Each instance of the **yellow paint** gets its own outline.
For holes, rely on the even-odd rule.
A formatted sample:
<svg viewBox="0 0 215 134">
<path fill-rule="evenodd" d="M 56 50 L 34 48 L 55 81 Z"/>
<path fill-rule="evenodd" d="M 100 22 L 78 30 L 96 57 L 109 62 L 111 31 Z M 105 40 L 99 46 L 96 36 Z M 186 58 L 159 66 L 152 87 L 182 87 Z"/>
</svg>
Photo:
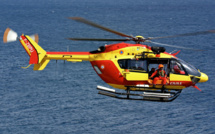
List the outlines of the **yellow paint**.
<svg viewBox="0 0 215 134">
<path fill-rule="evenodd" d="M 61 54 L 63 55 L 58 54 L 54 55 L 55 54 L 48 54 L 46 55 L 47 59 L 54 60 L 60 60 L 75 61 L 80 61 L 84 60 L 85 61 L 89 61 L 89 55 L 76 55 L 72 54 L 70 55 L 66 54 L 68 55 L 65 55 Z"/>
<path fill-rule="evenodd" d="M 74 59 L 69 59 L 66 61 L 71 62 L 82 62 L 82 60 Z"/>
<path fill-rule="evenodd" d="M 191 79 L 189 75 L 186 75 L 174 74 L 171 73 L 170 76 L 170 81 L 191 81 Z"/>
<path fill-rule="evenodd" d="M 41 62 L 45 56 L 46 55 L 46 51 L 41 48 L 35 41 L 28 36 L 26 34 L 26 37 L 32 44 L 37 51 L 38 55 L 38 59 L 39 57 L 38 62 L 38 63 L 42 63 Z"/>
<path fill-rule="evenodd" d="M 20 67 L 24 69 L 25 69 L 29 68 L 32 64 L 30 64 L 26 67 Z"/>
<path fill-rule="evenodd" d="M 199 83 L 205 82 L 208 81 L 209 78 L 208 77 L 206 74 L 201 72 L 200 80 Z"/>
<path fill-rule="evenodd" d="M 115 88 L 122 89 L 126 90 L 127 88 L 123 85 L 121 85 L 108 83 L 107 84 Z"/>
<path fill-rule="evenodd" d="M 130 59 L 139 58 L 134 56 L 137 56 L 135 55 L 142 54 L 142 52 L 153 52 L 147 48 L 138 46 L 129 46 L 121 49 L 120 49 L 109 52 L 97 54 L 91 54 L 89 58 L 91 60 L 89 61 L 102 60 L 111 60 L 113 61 L 115 59 Z M 172 56 L 168 54 L 161 53 L 160 56 L 160 58 L 171 58 Z M 145 54 L 149 56 L 152 58 L 157 58 L 155 54 L 149 53 Z M 125 52 L 122 54 L 120 54 L 120 50 L 121 51 Z"/>
<path fill-rule="evenodd" d="M 147 81 L 148 79 L 148 73 L 133 72 L 132 72 L 130 72 L 126 74 L 126 80 L 131 81 Z"/>
<path fill-rule="evenodd" d="M 179 89 L 180 90 L 186 88 L 185 86 L 172 85 L 166 85 L 165 88 L 168 89 Z"/>
<path fill-rule="evenodd" d="M 36 71 L 40 71 L 44 69 L 47 65 L 49 63 L 50 59 L 48 59 L 44 58 L 41 63 L 37 64 L 34 65 L 34 70 Z"/>
</svg>

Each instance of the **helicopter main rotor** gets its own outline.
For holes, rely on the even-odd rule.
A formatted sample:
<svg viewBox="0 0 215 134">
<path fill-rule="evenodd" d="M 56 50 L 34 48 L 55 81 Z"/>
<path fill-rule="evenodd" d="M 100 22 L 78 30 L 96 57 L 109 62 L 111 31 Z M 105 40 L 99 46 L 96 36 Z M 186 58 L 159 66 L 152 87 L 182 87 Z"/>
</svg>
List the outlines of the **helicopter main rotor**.
<svg viewBox="0 0 215 134">
<path fill-rule="evenodd" d="M 211 30 L 195 32 L 180 34 L 167 36 L 155 37 L 151 37 L 145 38 L 142 36 L 138 36 L 134 37 L 117 31 L 111 29 L 100 25 L 85 19 L 80 17 L 70 17 L 67 19 L 71 19 L 76 21 L 79 22 L 92 26 L 111 33 L 124 37 L 127 37 L 124 39 L 116 39 L 98 38 L 66 38 L 70 40 L 81 41 L 133 41 L 138 44 L 141 42 L 147 42 L 158 45 L 170 47 L 185 49 L 199 51 L 204 51 L 202 50 L 196 49 L 184 47 L 172 45 L 166 44 L 161 43 L 152 41 L 151 40 L 159 39 L 170 38 L 180 37 L 189 36 L 203 35 L 208 34 L 214 34 L 215 32 L 215 30 Z"/>
</svg>

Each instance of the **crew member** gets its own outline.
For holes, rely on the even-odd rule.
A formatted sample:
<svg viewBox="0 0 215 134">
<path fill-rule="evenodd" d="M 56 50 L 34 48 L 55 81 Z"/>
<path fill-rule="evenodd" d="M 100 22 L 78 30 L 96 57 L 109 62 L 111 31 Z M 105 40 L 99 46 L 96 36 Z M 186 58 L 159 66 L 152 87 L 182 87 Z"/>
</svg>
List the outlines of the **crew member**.
<svg viewBox="0 0 215 134">
<path fill-rule="evenodd" d="M 150 76 L 155 72 L 155 68 L 151 68 L 151 72 L 150 70 L 149 75 Z M 155 76 L 154 75 L 154 77 L 155 77 Z M 153 77 L 152 78 L 153 80 Z"/>
<path fill-rule="evenodd" d="M 162 80 L 162 84 L 165 85 L 167 81 L 167 80 L 166 76 L 167 78 L 166 72 L 162 69 L 164 68 L 163 64 L 159 64 L 159 69 L 154 72 L 150 77 L 150 78 L 154 78 L 152 77 L 156 76 L 153 81 L 153 86 L 155 86 L 157 81 L 158 80 Z"/>
<path fill-rule="evenodd" d="M 178 74 L 185 74 L 185 72 L 181 70 L 178 66 L 179 65 L 175 65 L 174 68 L 175 73 Z"/>
</svg>

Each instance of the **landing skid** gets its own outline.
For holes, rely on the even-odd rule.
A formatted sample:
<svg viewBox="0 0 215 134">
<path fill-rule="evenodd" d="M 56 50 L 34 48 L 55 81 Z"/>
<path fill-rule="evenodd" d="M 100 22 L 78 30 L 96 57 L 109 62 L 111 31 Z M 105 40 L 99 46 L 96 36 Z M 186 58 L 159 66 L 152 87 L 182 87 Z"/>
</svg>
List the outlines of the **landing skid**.
<svg viewBox="0 0 215 134">
<path fill-rule="evenodd" d="M 116 92 L 116 90 L 101 86 L 97 86 L 97 89 L 100 90 L 98 93 L 99 94 L 115 98 L 119 99 L 136 100 L 151 101 L 166 102 L 170 102 L 176 99 L 180 94 L 182 90 L 175 90 L 167 91 L 164 89 L 159 89 L 154 91 L 149 89 L 152 89 L 149 87 L 132 86 L 128 86 L 125 94 L 125 92 Z M 130 90 L 130 88 L 134 88 L 134 87 L 139 89 L 144 88 L 144 91 L 138 90 L 132 91 L 134 90 Z"/>
</svg>

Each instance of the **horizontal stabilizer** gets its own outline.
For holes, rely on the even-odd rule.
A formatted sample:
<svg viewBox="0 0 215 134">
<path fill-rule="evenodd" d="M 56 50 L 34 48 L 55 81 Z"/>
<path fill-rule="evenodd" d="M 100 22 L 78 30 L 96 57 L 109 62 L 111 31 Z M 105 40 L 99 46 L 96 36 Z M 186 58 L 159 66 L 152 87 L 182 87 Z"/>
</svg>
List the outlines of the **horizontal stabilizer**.
<svg viewBox="0 0 215 134">
<path fill-rule="evenodd" d="M 39 71 L 44 70 L 47 65 L 50 61 L 50 59 L 48 59 L 44 58 L 41 62 L 42 63 L 37 64 L 34 64 L 34 71 Z"/>
</svg>

